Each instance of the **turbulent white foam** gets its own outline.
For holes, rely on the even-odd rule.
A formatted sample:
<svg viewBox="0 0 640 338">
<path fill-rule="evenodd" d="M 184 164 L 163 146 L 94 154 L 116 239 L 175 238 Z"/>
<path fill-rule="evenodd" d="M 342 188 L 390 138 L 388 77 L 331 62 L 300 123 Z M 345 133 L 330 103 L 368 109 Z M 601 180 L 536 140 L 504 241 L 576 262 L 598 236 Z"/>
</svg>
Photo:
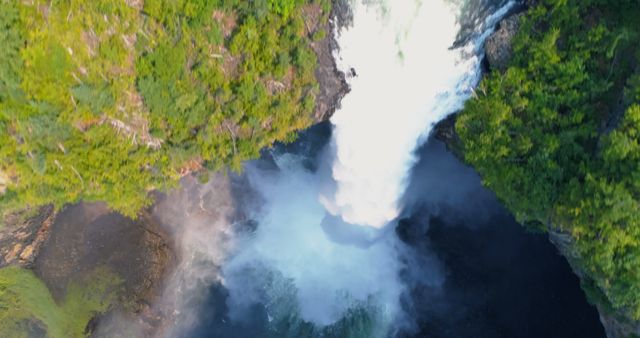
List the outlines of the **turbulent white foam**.
<svg viewBox="0 0 640 338">
<path fill-rule="evenodd" d="M 281 171 L 269 174 L 251 167 L 247 169 L 252 186 L 266 199 L 257 217 L 260 223 L 255 233 L 242 244 L 243 248 L 224 268 L 225 282 L 230 291 L 231 310 L 240 310 L 236 317 L 242 317 L 242 311 L 257 301 L 267 304 L 267 310 L 272 318 L 288 316 L 297 311 L 302 320 L 323 326 L 335 323 L 351 308 L 372 302 L 383 317 L 377 319 L 390 321 L 399 310 L 398 299 L 403 287 L 398 276 L 399 264 L 395 246 L 399 244 L 394 236 L 385 236 L 362 245 L 337 243 L 326 234 L 321 225 L 326 213 L 317 198 L 320 185 L 317 176 L 304 170 L 296 158 L 286 155 L 279 159 Z M 261 272 L 264 269 L 275 273 L 276 277 L 272 274 Z M 283 300 L 288 297 L 295 299 L 291 303 Z M 283 288 L 282 283 L 291 285 Z"/>
<path fill-rule="evenodd" d="M 340 31 L 338 40 L 340 48 L 338 59 L 339 66 L 346 74 L 353 67 L 357 75 L 349 80 L 352 91 L 342 100 L 342 107 L 331 119 L 334 126 L 333 139 L 335 154 L 332 170 L 333 179 L 337 182 L 335 190 L 320 197 L 328 211 L 349 223 L 381 227 L 397 217 L 401 209 L 399 198 L 405 189 L 408 172 L 416 160 L 413 151 L 424 139 L 435 123 L 459 109 L 470 95 L 479 78 L 480 62 L 477 52 L 488 33 L 478 35 L 469 45 L 456 49 L 451 49 L 459 29 L 456 18 L 460 13 L 460 5 L 453 5 L 444 0 L 394 0 L 371 5 L 358 0 L 353 5 L 353 26 Z M 510 3 L 489 19 L 494 23 L 514 3 Z"/>
</svg>

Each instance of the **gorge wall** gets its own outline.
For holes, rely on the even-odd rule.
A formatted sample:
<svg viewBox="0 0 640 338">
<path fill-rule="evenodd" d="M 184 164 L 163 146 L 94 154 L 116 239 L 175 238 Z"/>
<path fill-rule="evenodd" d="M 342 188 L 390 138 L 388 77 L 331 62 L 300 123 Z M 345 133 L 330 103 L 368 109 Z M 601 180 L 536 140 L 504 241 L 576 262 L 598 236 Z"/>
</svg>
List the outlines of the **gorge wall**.
<svg viewBox="0 0 640 338">
<path fill-rule="evenodd" d="M 577 252 L 574 238 L 565 229 L 561 224 L 554 224 L 547 222 L 543 225 L 536 225 L 548 233 L 549 239 L 570 264 L 576 275 L 580 277 L 582 286 L 589 300 L 597 307 L 608 337 L 613 338 L 624 338 L 640 336 L 640 322 L 631 318 L 625 309 L 613 309 L 603 292 L 593 280 L 592 273 L 584 268 L 583 259 Z M 522 22 L 527 14 L 527 9 L 532 9 L 541 4 L 537 1 L 524 1 L 524 11 L 515 12 L 498 24 L 497 30 L 487 40 L 485 47 L 486 51 L 487 73 L 495 72 L 504 73 L 509 67 L 514 52 L 512 46 L 514 38 L 519 32 Z M 447 144 L 448 149 L 461 159 L 465 157 L 464 147 L 459 136 L 456 132 L 456 116 L 452 115 L 438 124 L 435 129 L 435 136 Z M 624 96 L 622 87 L 618 87 L 617 92 L 612 95 L 618 97 Z M 610 132 L 614 128 L 608 123 L 606 128 L 602 129 L 602 133 Z M 620 121 L 621 117 L 617 117 L 615 121 Z M 521 34 L 529 34 L 528 31 Z"/>
</svg>

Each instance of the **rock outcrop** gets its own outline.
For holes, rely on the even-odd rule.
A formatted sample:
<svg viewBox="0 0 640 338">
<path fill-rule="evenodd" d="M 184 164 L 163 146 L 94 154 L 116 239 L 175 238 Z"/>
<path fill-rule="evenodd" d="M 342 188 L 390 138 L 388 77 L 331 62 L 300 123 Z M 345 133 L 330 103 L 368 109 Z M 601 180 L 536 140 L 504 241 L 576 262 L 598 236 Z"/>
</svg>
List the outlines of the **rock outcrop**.
<svg viewBox="0 0 640 338">
<path fill-rule="evenodd" d="M 320 88 L 320 92 L 316 98 L 316 105 L 314 115 L 316 122 L 328 120 L 340 105 L 341 100 L 349 91 L 349 87 L 345 79 L 345 74 L 338 69 L 333 53 L 338 49 L 338 45 L 334 35 L 336 25 L 340 26 L 344 19 L 345 11 L 348 11 L 348 6 L 339 6 L 336 4 L 333 8 L 330 18 L 325 24 L 314 24 L 312 19 L 311 30 L 314 32 L 324 32 L 326 37 L 318 41 L 312 42 L 312 47 L 316 54 L 318 62 L 318 66 L 315 73 Z M 314 18 L 313 14 L 308 17 Z M 315 17 L 317 23 L 319 18 Z"/>
<path fill-rule="evenodd" d="M 74 279 L 79 279 L 82 274 L 101 266 L 109 268 L 124 280 L 124 285 L 130 300 L 145 297 L 154 284 L 159 283 L 165 266 L 170 257 L 167 238 L 153 221 L 143 215 L 136 220 L 131 219 L 112 211 L 104 203 L 81 203 L 66 207 L 59 213 L 51 225 L 49 237 L 43 244 L 34 262 L 34 271 L 48 286 L 55 298 L 62 299 L 67 284 Z"/>
<path fill-rule="evenodd" d="M 173 260 L 173 255 L 170 244 L 170 239 L 152 217 L 144 213 L 138 219 L 134 220 L 112 211 L 103 203 L 82 203 L 65 207 L 57 216 L 51 225 L 48 239 L 43 243 L 39 253 L 35 259 L 33 266 L 36 275 L 45 282 L 55 299 L 63 299 L 68 286 L 75 280 L 79 280 L 88 275 L 97 268 L 105 268 L 114 273 L 123 280 L 122 291 L 117 302 L 112 310 L 123 316 L 136 313 L 140 321 L 150 322 L 147 329 L 151 331 L 158 316 L 149 309 L 149 305 L 159 295 L 163 279 Z"/>
<path fill-rule="evenodd" d="M 50 231 L 51 225 L 56 216 L 56 212 L 52 206 L 45 206 L 35 211 L 35 215 L 28 215 L 34 211 L 29 210 L 25 210 L 21 213 L 9 215 L 5 220 L 6 224 L 0 231 L 0 268 L 10 265 L 16 265 L 26 268 L 31 268 L 44 242 L 48 239 Z"/>
<path fill-rule="evenodd" d="M 443 142 L 449 151 L 453 153 L 457 157 L 461 159 L 464 158 L 461 147 L 461 143 L 458 135 L 455 130 L 456 114 L 451 114 L 446 118 L 442 120 L 435 125 L 433 129 L 433 134 L 435 138 Z"/>
<path fill-rule="evenodd" d="M 518 31 L 520 21 L 524 13 L 519 13 L 510 16 L 501 21 L 497 30 L 487 39 L 485 44 L 486 58 L 490 68 L 503 72 L 505 71 L 512 57 L 512 41 Z"/>
<path fill-rule="evenodd" d="M 634 321 L 624 317 L 609 307 L 606 300 L 590 299 L 597 308 L 600 318 L 608 338 L 627 338 L 640 336 L 640 322 Z M 558 250 L 567 260 L 573 271 L 580 279 L 583 286 L 591 284 L 589 276 L 582 271 L 577 263 L 579 259 L 572 251 L 573 241 L 572 237 L 568 234 L 559 231 L 551 225 L 547 225 L 548 231 L 549 239 L 555 246 Z M 600 290 L 590 291 L 600 293 Z M 604 295 L 599 296 L 604 298 Z"/>
<path fill-rule="evenodd" d="M 486 55 L 486 59 L 490 69 L 494 69 L 502 72 L 505 71 L 513 55 L 512 44 L 513 39 L 518 32 L 521 20 L 526 10 L 535 6 L 538 4 L 538 0 L 522 0 L 518 10 L 505 18 L 499 23 L 497 28 L 489 37 L 486 41 L 484 46 Z"/>
<path fill-rule="evenodd" d="M 99 321 L 119 315 L 118 325 L 135 319 L 141 336 L 153 336 L 161 317 L 150 306 L 159 295 L 164 277 L 173 266 L 174 258 L 171 239 L 155 219 L 146 211 L 135 221 L 112 211 L 103 203 L 82 203 L 68 206 L 58 212 L 50 205 L 34 210 L 26 210 L 21 213 L 10 215 L 4 220 L 5 225 L 0 232 L 0 268 L 13 265 L 32 270 L 45 283 L 55 299 L 59 301 L 64 299 L 70 285 L 76 281 L 85 279 L 98 269 L 105 268 L 122 280 L 122 291 L 112 310 L 91 321 L 87 327 L 87 333 L 91 333 Z"/>
</svg>

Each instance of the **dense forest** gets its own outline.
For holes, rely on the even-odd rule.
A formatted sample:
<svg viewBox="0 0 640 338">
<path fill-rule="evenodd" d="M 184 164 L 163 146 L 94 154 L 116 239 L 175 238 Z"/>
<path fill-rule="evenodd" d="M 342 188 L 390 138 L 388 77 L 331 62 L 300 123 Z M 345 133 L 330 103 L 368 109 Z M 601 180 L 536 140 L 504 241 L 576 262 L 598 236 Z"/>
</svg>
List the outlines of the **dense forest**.
<svg viewBox="0 0 640 338">
<path fill-rule="evenodd" d="M 80 201 L 106 201 L 111 208 L 134 218 L 138 211 L 152 202 L 148 192 L 174 187 L 181 176 L 193 172 L 200 172 L 206 181 L 206 169 L 239 169 L 243 160 L 258 156 L 260 149 L 277 141 L 291 141 L 296 131 L 311 125 L 318 86 L 314 73 L 317 61 L 311 44 L 325 37 L 322 23 L 329 19 L 330 0 L 217 0 L 213 1 L 199 0 L 106 0 L 86 1 L 72 0 L 26 1 L 0 0 L 0 171 L 0 215 L 47 204 L 59 206 Z"/>
<path fill-rule="evenodd" d="M 57 208 L 81 201 L 105 201 L 110 208 L 133 218 L 153 202 L 151 192 L 174 188 L 182 176 L 193 173 L 206 180 L 208 170 L 239 170 L 243 161 L 258 156 L 261 149 L 279 141 L 293 141 L 297 131 L 313 123 L 319 85 L 315 75 L 317 59 L 314 49 L 328 34 L 324 31 L 331 9 L 331 0 L 65 0 L 31 1 L 0 0 L 0 171 L 0 228 L 6 216 L 31 216 L 25 210 L 38 211 L 38 206 L 53 205 Z M 133 311 L 134 303 L 122 291 L 123 278 L 104 266 L 98 266 L 67 286 L 63 298 L 58 298 L 31 270 L 12 266 L 0 268 L 0 337 L 46 336 L 51 337 L 82 337 L 87 336 L 91 319 L 118 304 Z"/>
<path fill-rule="evenodd" d="M 457 120 L 456 129 L 461 138 L 465 159 L 479 171 L 485 185 L 492 189 L 518 219 L 529 227 L 569 235 L 568 257 L 572 264 L 583 275 L 583 287 L 591 301 L 623 322 L 640 320 L 640 68 L 640 6 L 637 0 L 544 0 L 531 9 L 523 19 L 513 46 L 514 56 L 506 72 L 492 71 L 484 80 Z"/>
</svg>

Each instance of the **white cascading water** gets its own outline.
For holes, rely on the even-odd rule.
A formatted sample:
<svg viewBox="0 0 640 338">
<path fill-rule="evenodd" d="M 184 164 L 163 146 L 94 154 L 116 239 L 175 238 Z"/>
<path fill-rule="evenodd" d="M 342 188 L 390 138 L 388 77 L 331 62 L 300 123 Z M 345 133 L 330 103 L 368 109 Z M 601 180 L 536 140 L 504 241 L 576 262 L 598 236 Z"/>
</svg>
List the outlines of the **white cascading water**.
<svg viewBox="0 0 640 338">
<path fill-rule="evenodd" d="M 338 40 L 340 48 L 338 59 L 339 66 L 347 75 L 352 67 L 357 75 L 349 80 L 352 91 L 342 100 L 342 108 L 330 119 L 334 126 L 332 143 L 336 147 L 332 175 L 337 184 L 335 190 L 321 197 L 322 202 L 330 213 L 352 224 L 382 227 L 397 217 L 402 208 L 398 201 L 406 187 L 407 174 L 416 160 L 413 153 L 432 129 L 433 125 L 448 115 L 460 109 L 478 82 L 480 71 L 480 58 L 478 51 L 488 34 L 479 34 L 469 45 L 455 49 L 451 48 L 460 29 L 457 20 L 462 5 L 443 0 L 395 0 L 376 3 L 357 1 L 353 4 L 353 26 L 339 32 Z M 514 5 L 513 0 L 488 18 L 484 26 L 490 27 Z"/>
<path fill-rule="evenodd" d="M 515 2 L 509 2 L 477 26 L 476 33 L 464 47 L 452 48 L 460 29 L 457 18 L 462 10 L 462 1 L 432 0 L 393 0 L 377 2 L 358 0 L 352 4 L 353 24 L 338 33 L 339 50 L 338 63 L 347 74 L 353 66 L 357 75 L 349 79 L 352 91 L 342 100 L 342 107 L 333 117 L 332 151 L 326 159 L 332 162 L 327 178 L 322 170 L 315 173 L 307 171 L 295 156 L 287 154 L 275 158 L 279 169 L 275 172 L 247 165 L 247 179 L 264 200 L 260 207 L 246 213 L 259 224 L 254 232 L 242 234 L 236 240 L 236 249 L 222 265 L 222 281 L 230 293 L 227 301 L 232 319 L 246 318 L 255 304 L 262 304 L 274 326 L 311 325 L 315 327 L 331 327 L 363 308 L 373 325 L 362 337 L 387 336 L 391 325 L 402 316 L 401 296 L 406 286 L 399 274 L 406 262 L 402 245 L 393 231 L 377 230 L 394 221 L 401 211 L 400 199 L 405 189 L 408 173 L 416 160 L 413 152 L 424 140 L 435 123 L 461 107 L 479 80 L 481 47 L 490 30 Z M 429 276 L 430 267 L 425 267 L 426 283 L 442 283 L 438 276 Z M 350 230 L 337 234 L 341 225 Z"/>
</svg>

